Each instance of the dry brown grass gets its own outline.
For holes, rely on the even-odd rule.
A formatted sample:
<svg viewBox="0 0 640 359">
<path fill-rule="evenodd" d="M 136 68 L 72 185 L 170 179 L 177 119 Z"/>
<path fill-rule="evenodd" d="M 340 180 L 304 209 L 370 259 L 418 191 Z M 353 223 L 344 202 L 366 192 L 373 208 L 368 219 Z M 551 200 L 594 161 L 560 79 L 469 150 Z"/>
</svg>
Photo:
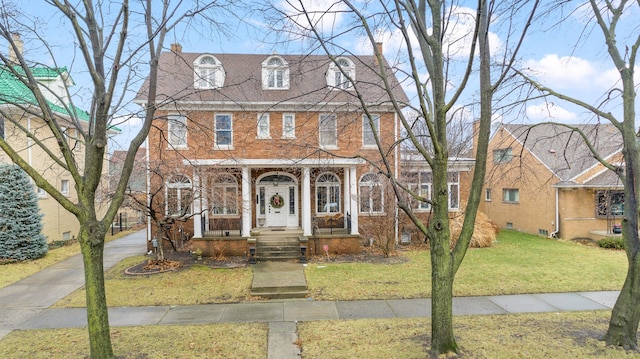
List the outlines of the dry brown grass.
<svg viewBox="0 0 640 359">
<path fill-rule="evenodd" d="M 497 232 L 494 225 L 484 213 L 478 211 L 475 222 L 474 232 L 471 239 L 470 246 L 472 248 L 479 248 L 490 247 L 497 238 Z M 461 232 L 464 219 L 464 215 L 462 214 L 455 217 L 450 221 L 451 243 L 451 248 L 453 248 L 457 242 Z"/>
<path fill-rule="evenodd" d="M 268 323 L 225 323 L 223 324 L 166 326 L 121 327 L 111 329 L 114 354 L 119 358 L 135 359 L 192 358 L 267 358 L 267 343 Z M 86 328 L 74 328 L 72 329 L 61 329 L 14 331 L 0 341 L 0 358 L 54 359 L 87 358 L 89 352 Z"/>
</svg>

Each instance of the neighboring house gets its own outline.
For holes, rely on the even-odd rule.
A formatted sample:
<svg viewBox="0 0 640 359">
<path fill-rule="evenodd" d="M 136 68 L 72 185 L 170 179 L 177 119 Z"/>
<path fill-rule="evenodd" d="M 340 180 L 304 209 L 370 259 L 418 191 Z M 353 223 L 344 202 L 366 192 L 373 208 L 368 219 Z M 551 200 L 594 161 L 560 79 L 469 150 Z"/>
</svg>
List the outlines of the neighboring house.
<svg viewBox="0 0 640 359">
<path fill-rule="evenodd" d="M 125 194 L 125 198 L 118 214 L 114 220 L 114 225 L 118 227 L 128 227 L 127 228 L 145 223 L 147 211 L 145 209 L 147 202 L 147 186 L 146 182 L 147 174 L 146 148 L 140 147 L 136 153 L 131 174 Z M 122 171 L 127 152 L 123 150 L 116 150 L 110 155 L 109 162 L 109 193 L 112 193 L 115 189 L 121 176 Z"/>
<path fill-rule="evenodd" d="M 553 124 L 528 125 L 522 124 L 500 124 L 492 135 L 489 146 L 486 183 L 480 209 L 502 228 L 511 228 L 529 233 L 568 239 L 579 238 L 597 239 L 614 234 L 614 226 L 619 225 L 624 204 L 623 184 L 615 173 L 601 165 L 595 158 L 579 134 L 564 126 Z M 600 156 L 610 163 L 623 169 L 622 140 L 619 132 L 610 124 L 593 125 L 574 125 L 588 137 Z"/>
<path fill-rule="evenodd" d="M 5 118 L 9 116 L 19 121 L 20 126 L 26 129 L 48 148 L 57 153 L 57 143 L 43 119 L 38 116 L 40 111 L 33 95 L 26 85 L 13 74 L 8 67 L 0 67 L 0 107 L 3 114 L 0 118 L 0 136 L 20 154 L 27 162 L 41 173 L 49 183 L 56 187 L 72 201 L 77 201 L 73 180 L 70 174 L 59 166 L 36 144 L 34 139 L 27 138 L 26 134 Z M 77 163 L 84 164 L 84 146 L 75 125 L 71 120 L 68 111 L 74 111 L 77 118 L 84 124 L 88 124 L 89 114 L 71 105 L 66 89 L 74 84 L 66 68 L 35 67 L 31 69 L 45 96 L 51 109 L 59 115 L 58 120 L 66 136 L 73 155 Z M 39 204 L 43 215 L 43 232 L 49 241 L 70 239 L 76 237 L 79 230 L 79 224 L 76 218 L 41 189 L 37 189 L 39 197 Z M 0 163 L 7 163 L 11 160 L 4 152 L 0 151 Z M 14 34 L 15 41 L 21 46 L 22 41 Z M 15 53 L 9 55 L 15 60 Z M 19 67 L 13 67 L 20 73 Z"/>
<path fill-rule="evenodd" d="M 381 158 L 375 143 L 374 133 L 378 135 L 388 153 L 387 159 L 396 170 L 400 156 L 395 142 L 399 135 L 399 120 L 379 77 L 374 70 L 377 65 L 375 56 L 338 56 L 334 63 L 328 56 L 310 55 L 283 55 L 191 53 L 183 52 L 180 45 L 173 44 L 170 52 L 161 54 L 159 67 L 156 124 L 148 136 L 151 168 L 161 163 L 167 167 L 166 176 L 151 173 L 151 193 L 159 186 L 165 186 L 165 199 L 153 204 L 167 215 L 189 217 L 187 226 L 195 239 L 229 235 L 239 239 L 252 237 L 261 231 L 288 229 L 299 230 L 300 235 L 311 238 L 324 232 L 339 233 L 345 238 L 359 238 L 359 222 L 395 213 L 395 208 L 384 208 L 382 188 L 386 179 L 379 175 L 374 165 L 367 163 L 381 164 Z M 390 75 L 389 79 L 400 102 L 409 101 L 394 75 Z M 369 107 L 373 128 L 354 91 L 355 85 Z M 135 101 L 144 105 L 148 81 L 140 91 Z"/>
</svg>

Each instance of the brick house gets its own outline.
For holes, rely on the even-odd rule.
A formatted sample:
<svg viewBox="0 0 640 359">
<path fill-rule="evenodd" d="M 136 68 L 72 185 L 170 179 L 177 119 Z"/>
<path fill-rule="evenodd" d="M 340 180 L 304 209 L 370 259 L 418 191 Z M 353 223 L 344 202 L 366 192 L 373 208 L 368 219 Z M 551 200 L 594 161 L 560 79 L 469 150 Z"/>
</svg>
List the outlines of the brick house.
<svg viewBox="0 0 640 359">
<path fill-rule="evenodd" d="M 529 233 L 568 239 L 579 238 L 597 239 L 616 234 L 614 230 L 620 221 L 624 204 L 623 185 L 615 173 L 601 165 L 594 157 L 581 137 L 566 127 L 553 124 L 543 124 L 535 126 L 520 124 L 501 124 L 492 135 L 490 142 L 484 200 L 480 205 L 480 209 L 502 228 L 511 228 Z M 622 166 L 622 140 L 619 132 L 611 124 L 594 125 L 576 125 L 590 140 L 601 157 L 613 165 Z"/>
<path fill-rule="evenodd" d="M 377 217 L 395 213 L 395 208 L 385 208 L 383 197 L 384 178 L 376 173 L 382 159 L 376 146 L 374 133 L 379 137 L 394 172 L 399 166 L 399 148 L 393 145 L 399 135 L 399 119 L 375 70 L 378 65 L 374 56 L 339 56 L 333 61 L 325 55 L 286 55 L 185 53 L 176 43 L 160 57 L 157 101 L 158 106 L 156 126 L 151 130 L 148 140 L 150 168 L 152 188 L 165 187 L 164 196 L 156 198 L 152 206 L 170 216 L 189 218 L 179 226 L 193 234 L 193 244 L 211 252 L 212 241 L 225 241 L 225 253 L 245 254 L 247 241 L 271 231 L 286 231 L 308 239 L 311 253 L 327 243 L 333 251 L 358 251 L 361 221 L 375 221 Z M 394 75 L 388 78 L 395 91 L 394 96 L 401 102 L 409 101 Z M 144 83 L 135 101 L 144 104 L 148 83 Z M 364 112 L 355 87 L 367 106 L 369 113 Z"/>
</svg>

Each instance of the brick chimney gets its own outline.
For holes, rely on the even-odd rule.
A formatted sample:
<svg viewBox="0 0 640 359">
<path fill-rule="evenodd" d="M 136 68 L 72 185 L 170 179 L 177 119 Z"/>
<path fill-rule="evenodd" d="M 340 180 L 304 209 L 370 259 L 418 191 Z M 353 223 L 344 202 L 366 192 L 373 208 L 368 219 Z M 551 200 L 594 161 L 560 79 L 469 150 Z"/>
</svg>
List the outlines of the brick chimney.
<svg viewBox="0 0 640 359">
<path fill-rule="evenodd" d="M 171 44 L 171 51 L 175 53 L 181 53 L 182 51 L 182 46 L 178 43 L 175 43 Z"/>
<path fill-rule="evenodd" d="M 21 54 L 23 53 L 23 49 L 24 45 L 23 41 L 21 38 L 19 33 L 15 32 L 13 33 L 12 34 L 12 41 L 16 48 L 18 53 Z M 9 60 L 14 63 L 18 63 L 18 57 L 15 51 L 14 52 L 14 48 L 10 43 L 9 46 Z"/>
<path fill-rule="evenodd" d="M 377 42 L 376 41 L 375 46 L 378 54 L 379 52 L 380 56 L 383 56 L 383 43 L 381 42 Z M 378 59 L 375 52 L 374 53 L 374 57 L 375 65 L 378 65 Z"/>
</svg>

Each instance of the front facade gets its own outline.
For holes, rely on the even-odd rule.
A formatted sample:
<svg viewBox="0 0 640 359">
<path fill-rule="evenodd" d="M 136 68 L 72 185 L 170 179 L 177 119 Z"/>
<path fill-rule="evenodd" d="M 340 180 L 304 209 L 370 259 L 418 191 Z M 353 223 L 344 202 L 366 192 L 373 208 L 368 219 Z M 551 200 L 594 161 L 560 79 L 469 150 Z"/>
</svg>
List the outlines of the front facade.
<svg viewBox="0 0 640 359">
<path fill-rule="evenodd" d="M 159 196 L 152 206 L 170 216 L 189 218 L 185 225 L 195 238 L 237 236 L 245 239 L 263 230 L 297 229 L 305 237 L 328 231 L 358 237 L 361 221 L 396 212 L 394 208 L 385 208 L 382 189 L 385 181 L 375 168 L 383 164 L 375 139 L 380 142 L 394 171 L 398 167 L 399 155 L 393 144 L 398 137 L 399 121 L 375 71 L 377 65 L 374 56 L 340 56 L 333 61 L 326 56 L 268 55 L 184 53 L 179 45 L 172 45 L 172 51 L 163 53 L 160 62 L 157 103 L 163 104 L 156 113 L 158 120 L 149 135 L 149 157 L 152 191 L 164 185 L 164 196 Z M 393 76 L 391 82 L 400 101 L 406 101 L 406 96 Z M 356 87 L 364 100 L 367 112 L 357 96 Z M 143 87 L 137 100 L 141 103 L 145 100 Z"/>
<path fill-rule="evenodd" d="M 605 236 L 615 235 L 614 229 L 620 222 L 624 200 L 622 183 L 614 172 L 606 168 L 596 160 L 578 133 L 562 125 L 546 124 L 533 126 L 529 125 L 501 124 L 492 136 L 489 147 L 484 195 L 480 209 L 502 228 L 510 228 L 547 237 L 555 237 L 568 239 L 579 238 L 599 239 Z M 621 139 L 613 125 L 576 125 L 590 140 L 602 158 L 616 166 L 622 166 Z"/>
</svg>

